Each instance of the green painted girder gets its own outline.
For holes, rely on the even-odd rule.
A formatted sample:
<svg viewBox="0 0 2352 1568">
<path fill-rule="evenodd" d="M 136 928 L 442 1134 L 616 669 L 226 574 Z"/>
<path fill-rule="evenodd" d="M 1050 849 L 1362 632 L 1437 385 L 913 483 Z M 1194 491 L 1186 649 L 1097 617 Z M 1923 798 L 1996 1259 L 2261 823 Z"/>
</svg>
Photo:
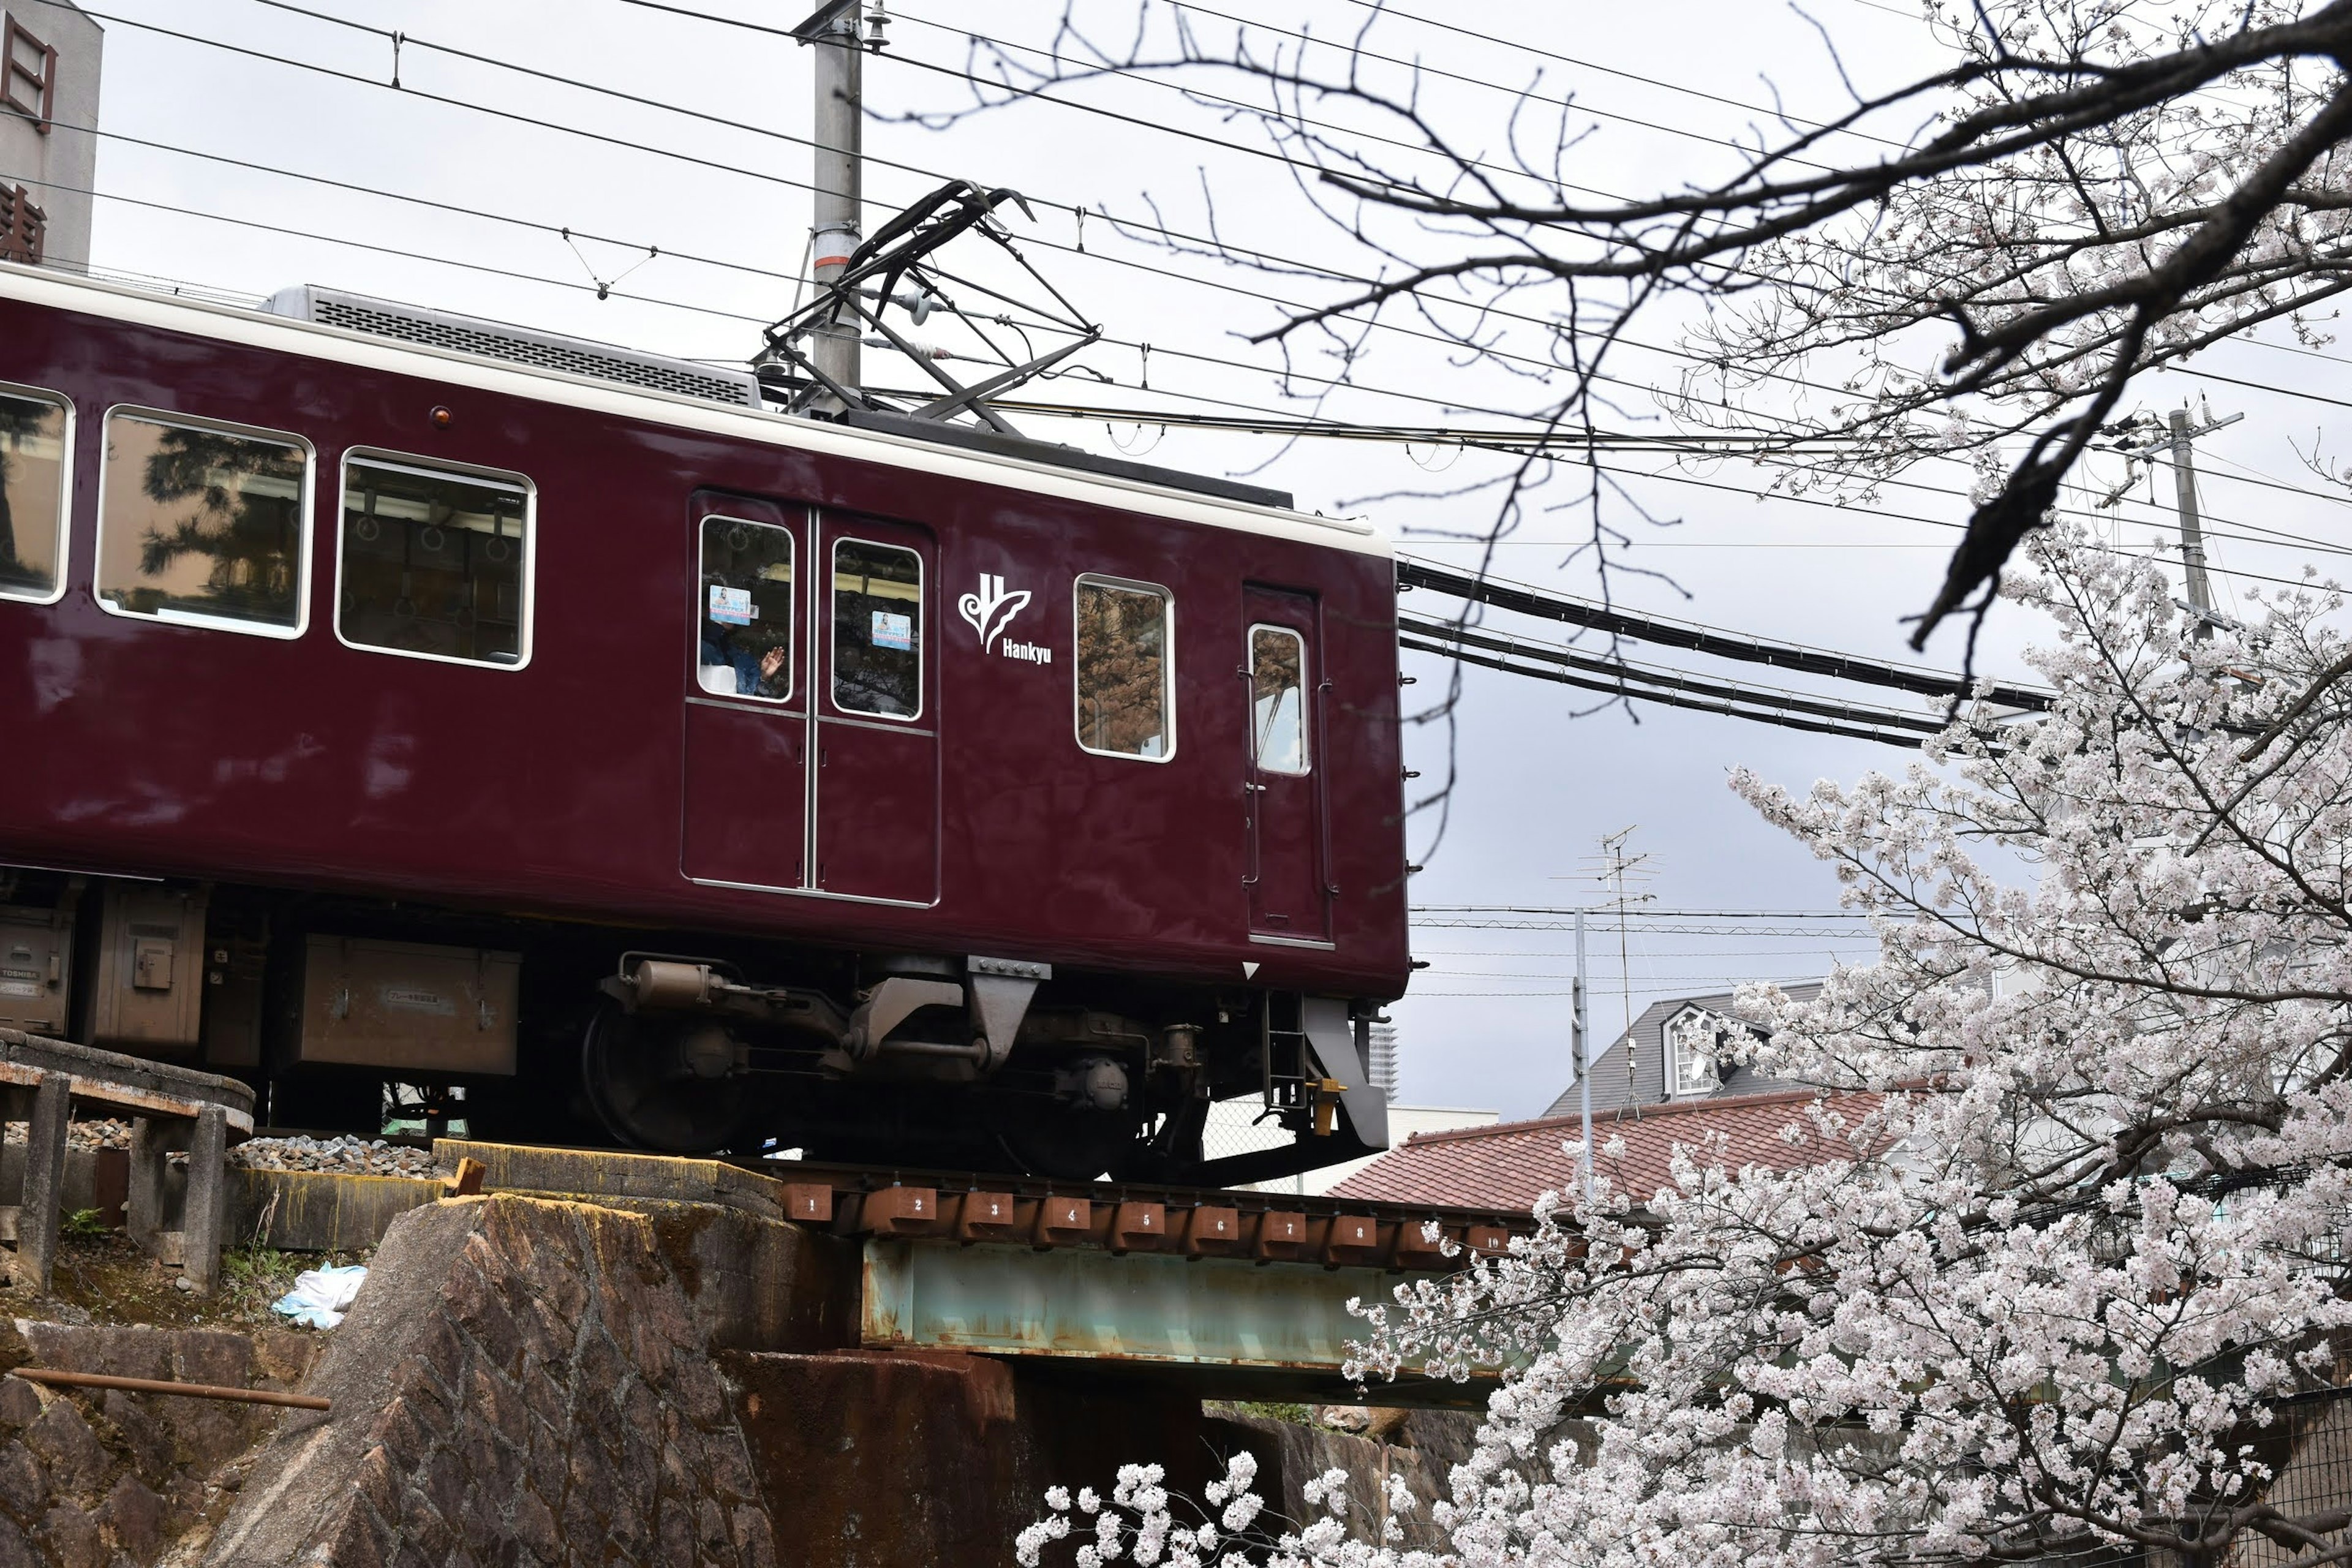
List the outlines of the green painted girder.
<svg viewBox="0 0 2352 1568">
<path fill-rule="evenodd" d="M 865 1345 L 1338 1375 L 1351 1340 L 1363 1341 L 1370 1326 L 1346 1310 L 1350 1297 L 1370 1303 L 1386 1300 L 1399 1276 L 1380 1269 L 1067 1248 L 1050 1249 L 874 1238 L 865 1243 L 861 1334 Z"/>
</svg>

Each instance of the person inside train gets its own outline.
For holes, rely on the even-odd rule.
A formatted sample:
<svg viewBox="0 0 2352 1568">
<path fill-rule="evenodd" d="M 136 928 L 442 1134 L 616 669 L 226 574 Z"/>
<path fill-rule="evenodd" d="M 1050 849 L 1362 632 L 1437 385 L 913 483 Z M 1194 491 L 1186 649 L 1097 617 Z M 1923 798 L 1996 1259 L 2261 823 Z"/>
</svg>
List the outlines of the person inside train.
<svg viewBox="0 0 2352 1568">
<path fill-rule="evenodd" d="M 775 701 L 788 696 L 791 682 L 787 651 L 779 634 L 761 630 L 751 589 L 730 584 L 721 574 L 707 574 L 705 584 L 706 609 L 700 625 L 698 682 L 704 689 L 716 695 L 756 697 Z"/>
</svg>

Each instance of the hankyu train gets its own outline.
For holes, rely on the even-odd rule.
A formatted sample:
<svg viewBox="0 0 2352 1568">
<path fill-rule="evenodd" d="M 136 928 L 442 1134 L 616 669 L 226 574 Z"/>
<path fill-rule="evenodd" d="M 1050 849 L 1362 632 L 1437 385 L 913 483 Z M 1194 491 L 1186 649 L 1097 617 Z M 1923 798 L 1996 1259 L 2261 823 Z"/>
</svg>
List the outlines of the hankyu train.
<svg viewBox="0 0 2352 1568">
<path fill-rule="evenodd" d="M 866 416 L 848 423 L 772 412 L 753 375 L 312 289 L 248 310 L 0 264 L 0 1024 L 250 1078 L 276 1126 L 375 1128 L 388 1087 L 482 1136 L 598 1139 L 667 1152 L 803 1148 L 814 1156 L 1178 1180 L 1262 1179 L 1385 1146 L 1383 1099 L 1368 1082 L 1365 1026 L 1408 980 L 1395 577 L 1389 546 L 1360 524 L 1299 513 L 1282 497 L 1014 440 Z M 1213 1104 L 1239 1100 L 1281 1137 L 1217 1160 L 1202 1138 Z"/>
</svg>

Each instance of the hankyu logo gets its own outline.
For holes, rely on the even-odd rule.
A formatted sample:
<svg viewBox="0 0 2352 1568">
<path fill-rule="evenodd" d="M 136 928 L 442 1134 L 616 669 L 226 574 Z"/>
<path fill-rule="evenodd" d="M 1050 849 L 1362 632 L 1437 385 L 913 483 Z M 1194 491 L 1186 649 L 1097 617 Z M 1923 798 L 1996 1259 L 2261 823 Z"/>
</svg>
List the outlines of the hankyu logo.
<svg viewBox="0 0 2352 1568">
<path fill-rule="evenodd" d="M 959 601 L 959 612 L 981 637 L 985 653 L 1018 612 L 1029 603 L 1032 595 L 1027 591 L 1007 591 L 1002 575 L 982 574 L 979 592 L 965 594 Z"/>
</svg>

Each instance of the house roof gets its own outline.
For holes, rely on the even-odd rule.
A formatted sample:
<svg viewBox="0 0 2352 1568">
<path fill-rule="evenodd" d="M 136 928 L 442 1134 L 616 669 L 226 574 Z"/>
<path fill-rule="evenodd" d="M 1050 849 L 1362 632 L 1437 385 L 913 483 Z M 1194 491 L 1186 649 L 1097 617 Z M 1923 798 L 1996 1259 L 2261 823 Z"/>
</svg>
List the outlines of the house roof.
<svg viewBox="0 0 2352 1568">
<path fill-rule="evenodd" d="M 1805 1112 L 1814 1101 L 1829 1098 L 1850 1121 L 1875 1106 L 1879 1096 L 1865 1094 L 1827 1095 L 1803 1089 L 1673 1102 L 1594 1115 L 1597 1170 L 1639 1204 L 1672 1183 L 1671 1165 L 1676 1146 L 1696 1148 L 1713 1133 L 1724 1136 L 1728 1168 L 1754 1165 L 1784 1171 L 1850 1156 L 1850 1146 L 1819 1133 Z M 1575 1146 L 1581 1141 L 1581 1116 L 1570 1115 L 1414 1135 L 1331 1190 L 1331 1196 L 1381 1202 L 1530 1210 L 1542 1192 L 1570 1189 L 1578 1179 Z M 1625 1151 L 1614 1157 L 1604 1151 L 1612 1139 L 1622 1139 Z"/>
</svg>

